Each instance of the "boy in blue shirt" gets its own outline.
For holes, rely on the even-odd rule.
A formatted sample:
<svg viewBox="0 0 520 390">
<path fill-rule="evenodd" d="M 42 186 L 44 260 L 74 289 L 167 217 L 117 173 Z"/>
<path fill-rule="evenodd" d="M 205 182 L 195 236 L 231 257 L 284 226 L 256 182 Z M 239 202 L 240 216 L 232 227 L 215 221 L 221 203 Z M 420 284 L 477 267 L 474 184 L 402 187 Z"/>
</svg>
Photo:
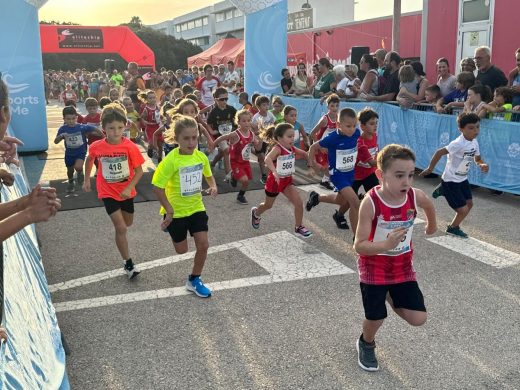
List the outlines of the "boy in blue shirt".
<svg viewBox="0 0 520 390">
<path fill-rule="evenodd" d="M 361 134 L 360 130 L 356 128 L 357 120 L 356 112 L 350 108 L 345 108 L 340 111 L 339 116 L 338 129 L 330 133 L 318 142 L 313 144 L 309 151 L 309 160 L 314 168 L 326 169 L 326 166 L 318 167 L 314 157 L 319 150 L 328 154 L 330 179 L 338 191 L 334 194 L 320 195 L 313 190 L 309 195 L 309 199 L 306 205 L 307 212 L 321 202 L 330 203 L 339 205 L 339 211 L 338 209 L 332 217 L 338 226 L 346 224 L 345 215 L 346 211 L 350 208 L 349 217 L 354 235 L 357 227 L 359 206 L 359 200 L 357 195 L 352 188 L 354 177 L 354 170 L 357 158 L 357 141 Z"/>
<path fill-rule="evenodd" d="M 64 140 L 65 144 L 65 164 L 67 168 L 67 174 L 69 182 L 67 188 L 67 193 L 71 193 L 75 191 L 73 175 L 75 170 L 77 173 L 78 186 L 82 186 L 84 179 L 83 166 L 87 150 L 87 134 L 91 134 L 103 137 L 102 130 L 92 126 L 79 124 L 77 122 L 78 115 L 74 106 L 66 106 L 63 110 L 64 125 L 59 128 L 54 143 L 57 144 Z"/>
</svg>

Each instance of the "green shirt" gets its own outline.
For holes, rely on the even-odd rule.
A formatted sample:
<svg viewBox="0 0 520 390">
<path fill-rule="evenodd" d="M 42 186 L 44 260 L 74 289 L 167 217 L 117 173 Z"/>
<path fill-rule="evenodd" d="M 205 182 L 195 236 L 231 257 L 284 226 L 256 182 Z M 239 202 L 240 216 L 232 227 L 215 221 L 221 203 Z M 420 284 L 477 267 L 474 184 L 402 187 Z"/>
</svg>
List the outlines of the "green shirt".
<svg viewBox="0 0 520 390">
<path fill-rule="evenodd" d="M 201 193 L 202 185 L 202 176 L 208 178 L 212 176 L 211 170 L 207 156 L 202 152 L 195 150 L 192 155 L 188 155 L 180 154 L 178 147 L 167 155 L 158 166 L 153 176 L 152 184 L 160 188 L 165 189 L 166 196 L 174 211 L 174 218 L 180 218 L 189 216 L 201 211 L 205 211 Z M 162 206 L 159 213 L 166 214 L 166 210 Z"/>
<path fill-rule="evenodd" d="M 111 76 L 110 79 L 111 80 L 115 83 L 116 86 L 121 86 L 124 80 L 121 74 L 118 73 Z"/>
<path fill-rule="evenodd" d="M 321 91 L 324 95 L 325 94 L 331 91 L 331 85 L 335 80 L 333 73 L 329 71 L 326 75 L 322 75 L 318 80 L 318 81 L 315 86 L 313 94 L 315 98 L 320 98 L 320 93 Z"/>
</svg>

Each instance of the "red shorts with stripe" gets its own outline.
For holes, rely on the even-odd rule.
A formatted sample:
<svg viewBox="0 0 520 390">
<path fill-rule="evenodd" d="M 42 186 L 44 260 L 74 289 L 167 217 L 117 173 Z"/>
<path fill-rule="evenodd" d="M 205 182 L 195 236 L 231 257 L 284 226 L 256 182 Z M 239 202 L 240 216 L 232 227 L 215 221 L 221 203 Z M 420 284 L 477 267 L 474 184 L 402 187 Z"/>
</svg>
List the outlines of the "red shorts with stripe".
<svg viewBox="0 0 520 390">
<path fill-rule="evenodd" d="M 267 180 L 265 184 L 265 189 L 266 193 L 276 194 L 281 193 L 289 186 L 293 183 L 293 179 L 292 176 L 281 178 L 280 179 L 279 183 L 277 183 L 275 178 L 273 174 L 269 173 Z"/>
<path fill-rule="evenodd" d="M 156 126 L 147 126 L 145 131 L 148 143 L 153 144 L 153 139 L 155 131 L 160 127 Z M 163 135 L 162 133 L 158 135 L 157 140 L 161 142 L 163 142 Z"/>
<path fill-rule="evenodd" d="M 239 180 L 246 175 L 249 180 L 252 180 L 252 171 L 251 166 L 249 162 L 244 163 L 240 163 L 231 161 L 232 175 L 234 180 Z"/>
</svg>

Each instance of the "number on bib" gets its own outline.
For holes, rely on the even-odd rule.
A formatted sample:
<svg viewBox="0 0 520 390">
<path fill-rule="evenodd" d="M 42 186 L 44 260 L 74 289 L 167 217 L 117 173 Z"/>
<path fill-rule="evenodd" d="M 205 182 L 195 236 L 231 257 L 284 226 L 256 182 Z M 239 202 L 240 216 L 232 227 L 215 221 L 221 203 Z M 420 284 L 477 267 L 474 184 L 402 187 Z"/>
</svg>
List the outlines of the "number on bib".
<svg viewBox="0 0 520 390">
<path fill-rule="evenodd" d="M 242 159 L 246 161 L 250 160 L 251 150 L 252 147 L 251 144 L 247 144 L 242 150 Z"/>
<path fill-rule="evenodd" d="M 221 135 L 224 135 L 229 134 L 232 130 L 232 124 L 230 123 L 224 123 L 226 124 L 221 124 L 218 126 L 218 130 Z"/>
<path fill-rule="evenodd" d="M 384 255 L 391 256 L 397 256 L 401 254 L 406 253 L 411 251 L 411 243 L 413 228 L 414 219 L 406 221 L 386 221 L 380 218 L 378 218 L 377 224 L 373 239 L 373 242 L 381 242 L 386 240 L 388 236 L 394 229 L 402 227 L 407 229 L 407 233 L 401 242 L 394 248 L 384 253 Z"/>
<path fill-rule="evenodd" d="M 279 176 L 282 177 L 287 177 L 292 175 L 295 171 L 295 157 L 294 153 L 290 153 L 292 154 L 282 156 L 278 156 L 277 161 L 276 170 Z"/>
<path fill-rule="evenodd" d="M 202 178 L 203 164 L 198 164 L 196 165 L 183 167 L 179 169 L 181 192 L 182 197 L 195 195 L 200 193 L 202 188 Z"/>
<path fill-rule="evenodd" d="M 457 168 L 455 174 L 459 176 L 466 176 L 469 171 L 470 168 L 474 158 L 474 154 L 472 151 L 470 155 L 465 153 L 463 159 Z"/>
<path fill-rule="evenodd" d="M 84 144 L 83 137 L 81 133 L 74 133 L 72 134 L 68 134 L 65 138 L 65 143 L 67 148 L 71 148 L 75 149 L 80 147 Z"/>
<path fill-rule="evenodd" d="M 119 156 L 115 157 L 101 157 L 102 173 L 103 177 L 106 181 L 110 183 L 121 182 L 128 180 L 130 176 L 130 172 L 128 160 L 128 156 Z"/>
<path fill-rule="evenodd" d="M 336 149 L 336 169 L 341 172 L 348 172 L 354 169 L 355 164 L 357 157 L 357 149 L 353 149 L 345 150 Z"/>
</svg>

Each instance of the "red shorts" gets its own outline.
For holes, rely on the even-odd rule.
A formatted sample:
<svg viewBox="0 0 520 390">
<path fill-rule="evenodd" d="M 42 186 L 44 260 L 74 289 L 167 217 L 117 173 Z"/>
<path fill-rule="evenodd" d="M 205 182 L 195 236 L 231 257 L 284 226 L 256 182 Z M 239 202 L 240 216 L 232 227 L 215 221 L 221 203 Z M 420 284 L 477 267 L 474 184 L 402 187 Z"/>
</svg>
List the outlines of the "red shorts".
<svg viewBox="0 0 520 390">
<path fill-rule="evenodd" d="M 146 133 L 148 143 L 153 144 L 153 138 L 155 131 L 159 128 L 157 127 L 154 126 L 150 127 L 146 127 L 145 133 Z M 163 135 L 164 134 L 160 133 L 157 138 L 157 141 L 163 142 Z"/>
<path fill-rule="evenodd" d="M 281 193 L 289 186 L 293 183 L 293 179 L 292 176 L 281 178 L 280 179 L 279 183 L 277 183 L 275 178 L 274 175 L 270 172 L 267 178 L 267 180 L 265 184 L 265 192 L 269 194 L 273 194 L 275 196 L 279 193 Z"/>
<path fill-rule="evenodd" d="M 251 166 L 249 162 L 245 163 L 236 163 L 238 162 L 231 161 L 232 175 L 234 180 L 239 180 L 246 175 L 249 180 L 252 180 L 252 173 Z"/>
<path fill-rule="evenodd" d="M 320 151 L 318 151 L 315 155 L 315 161 L 320 165 L 324 166 L 328 166 L 328 154 Z"/>
</svg>

